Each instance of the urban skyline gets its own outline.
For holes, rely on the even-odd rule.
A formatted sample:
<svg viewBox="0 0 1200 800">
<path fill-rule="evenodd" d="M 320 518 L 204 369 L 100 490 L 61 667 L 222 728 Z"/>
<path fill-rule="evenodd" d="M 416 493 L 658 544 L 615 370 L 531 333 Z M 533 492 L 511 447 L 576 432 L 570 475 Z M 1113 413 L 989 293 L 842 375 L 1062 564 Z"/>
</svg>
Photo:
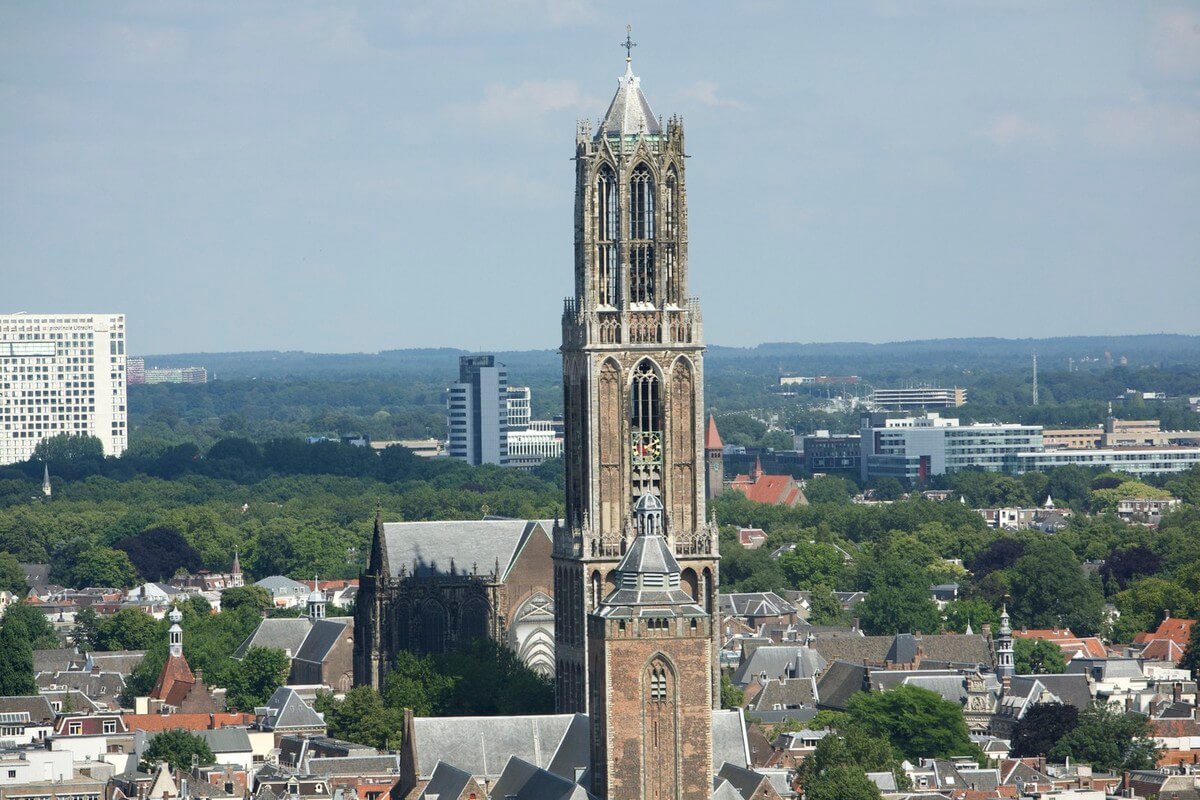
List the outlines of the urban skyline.
<svg viewBox="0 0 1200 800">
<path fill-rule="evenodd" d="M 497 351 L 551 346 L 557 323 L 535 315 L 510 325 L 511 309 L 554 304 L 570 291 L 561 268 L 569 262 L 570 152 L 562 143 L 578 117 L 599 118 L 624 64 L 619 33 L 633 22 L 634 61 L 659 114 L 679 110 L 696 131 L 688 146 L 705 157 L 694 172 L 695 291 L 722 300 L 706 309 L 709 338 L 732 346 L 767 341 L 881 341 L 956 336 L 1200 332 L 1187 300 L 1200 290 L 1200 238 L 1189 216 L 1200 185 L 1199 18 L 1193 9 L 1160 4 L 939 4 L 915 11 L 893 3 L 752 5 L 730 18 L 722 6 L 689 7 L 691 26 L 675 26 L 679 6 L 603 8 L 584 3 L 394 8 L 266 5 L 252 10 L 174 6 L 78 7 L 68 16 L 48 7 L 11 5 L 2 12 L 0 58 L 10 76 L 1 104 L 7 181 L 0 232 L 7 244 L 0 266 L 12 276 L 5 310 L 40 311 L 52 289 L 62 307 L 121 307 L 134 322 L 137 353 L 282 349 L 337 352 L 448 345 Z M 321 288 L 333 277 L 404 312 L 366 315 L 353 290 L 331 305 Z M 1130 304 L 1120 288 L 1131 277 L 1162 290 L 1153 303 Z M 447 324 L 450 305 L 490 335 Z M 1090 315 L 1045 313 L 1045 303 L 1060 299 Z M 237 326 L 205 326 L 217 312 L 243 320 Z M 538 248 L 525 246 L 531 225 L 538 230 Z"/>
</svg>

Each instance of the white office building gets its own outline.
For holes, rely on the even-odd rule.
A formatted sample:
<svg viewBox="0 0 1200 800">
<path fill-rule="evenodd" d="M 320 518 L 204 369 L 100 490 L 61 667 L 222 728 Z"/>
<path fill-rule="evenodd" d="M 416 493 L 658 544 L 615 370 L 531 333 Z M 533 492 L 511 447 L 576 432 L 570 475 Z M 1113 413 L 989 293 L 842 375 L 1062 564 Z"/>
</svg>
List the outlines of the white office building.
<svg viewBox="0 0 1200 800">
<path fill-rule="evenodd" d="M 508 464 L 507 441 L 508 399 L 507 372 L 503 365 L 497 365 L 493 355 L 459 357 L 460 379 L 449 387 L 448 404 L 449 456 L 476 465 L 488 463 L 504 466 Z"/>
<path fill-rule="evenodd" d="M 40 440 L 62 434 L 95 436 L 103 443 L 105 455 L 118 456 L 128 447 L 125 359 L 126 355 L 125 317 L 121 314 L 0 314 L 0 465 L 29 460 Z"/>
<path fill-rule="evenodd" d="M 531 420 L 523 430 L 509 430 L 507 439 L 509 466 L 524 469 L 533 469 L 549 459 L 562 457 L 564 442 L 562 423 L 545 420 Z"/>
<path fill-rule="evenodd" d="M 919 483 L 931 476 L 949 473 L 972 467 L 993 471 L 1014 471 L 1015 455 L 1043 451 L 1042 426 L 1014 424 L 981 424 L 961 425 L 958 419 L 941 417 L 932 412 L 923 416 L 881 420 L 867 423 L 861 431 L 861 474 L 864 481 L 879 477 L 893 477 Z"/>
</svg>

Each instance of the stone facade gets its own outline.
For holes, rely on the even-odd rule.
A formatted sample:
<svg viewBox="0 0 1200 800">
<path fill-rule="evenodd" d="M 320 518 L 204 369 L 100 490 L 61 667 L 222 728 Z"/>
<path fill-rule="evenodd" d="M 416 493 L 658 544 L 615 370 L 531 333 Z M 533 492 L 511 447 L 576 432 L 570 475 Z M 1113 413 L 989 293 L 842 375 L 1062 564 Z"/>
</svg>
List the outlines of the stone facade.
<svg viewBox="0 0 1200 800">
<path fill-rule="evenodd" d="M 566 517 L 554 532 L 554 594 L 558 612 L 556 631 L 556 701 L 559 712 L 587 712 L 588 616 L 615 585 L 616 567 L 635 535 L 631 510 L 642 495 L 653 494 L 663 502 L 667 522 L 666 537 L 679 561 L 685 589 L 710 613 L 715 609 L 718 559 L 716 526 L 705 519 L 705 455 L 703 445 L 703 338 L 699 303 L 687 295 L 687 228 L 683 124 L 673 117 L 664 129 L 651 112 L 630 67 L 619 81 L 618 91 L 598 131 L 582 121 L 576 136 L 575 295 L 565 302 L 562 345 L 565 425 Z"/>
<path fill-rule="evenodd" d="M 380 687 L 397 654 L 403 650 L 421 654 L 450 652 L 460 644 L 484 636 L 508 645 L 534 670 L 548 676 L 553 673 L 554 601 L 551 562 L 550 523 L 533 521 L 504 520 L 386 523 L 377 517 L 368 569 L 361 575 L 355 610 L 354 663 L 355 684 Z"/>
</svg>

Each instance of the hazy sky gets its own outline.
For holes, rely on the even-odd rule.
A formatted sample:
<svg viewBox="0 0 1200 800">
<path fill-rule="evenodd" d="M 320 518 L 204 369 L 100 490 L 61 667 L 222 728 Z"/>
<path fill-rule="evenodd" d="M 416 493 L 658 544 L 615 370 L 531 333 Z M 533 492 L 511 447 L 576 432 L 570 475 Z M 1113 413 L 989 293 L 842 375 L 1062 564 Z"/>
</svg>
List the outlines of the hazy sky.
<svg viewBox="0 0 1200 800">
<path fill-rule="evenodd" d="M 349 351 L 425 346 L 506 349 L 557 347 L 561 298 L 572 291 L 573 144 L 576 118 L 602 116 L 623 70 L 625 24 L 634 25 L 634 68 L 657 115 L 683 114 L 689 149 L 691 292 L 702 297 L 708 342 L 815 341 L 1200 331 L 1200 5 L 1097 0 L 908 2 L 589 2 L 585 0 L 442 0 L 438 2 L 8 2 L 0 3 L 0 310 L 126 312 L 132 353 L 270 349 Z"/>
</svg>

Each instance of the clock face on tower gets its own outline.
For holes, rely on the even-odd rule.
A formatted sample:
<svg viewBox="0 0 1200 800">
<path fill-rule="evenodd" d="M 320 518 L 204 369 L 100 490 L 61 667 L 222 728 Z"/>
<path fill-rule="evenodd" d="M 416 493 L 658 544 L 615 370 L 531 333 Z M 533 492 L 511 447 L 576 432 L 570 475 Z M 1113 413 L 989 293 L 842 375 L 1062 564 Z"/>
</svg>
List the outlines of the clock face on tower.
<svg viewBox="0 0 1200 800">
<path fill-rule="evenodd" d="M 647 465 L 660 464 L 662 460 L 662 442 L 661 431 L 632 431 L 631 436 L 632 465 Z"/>
</svg>

